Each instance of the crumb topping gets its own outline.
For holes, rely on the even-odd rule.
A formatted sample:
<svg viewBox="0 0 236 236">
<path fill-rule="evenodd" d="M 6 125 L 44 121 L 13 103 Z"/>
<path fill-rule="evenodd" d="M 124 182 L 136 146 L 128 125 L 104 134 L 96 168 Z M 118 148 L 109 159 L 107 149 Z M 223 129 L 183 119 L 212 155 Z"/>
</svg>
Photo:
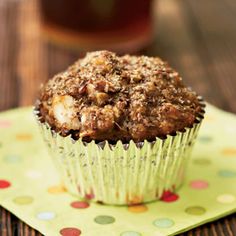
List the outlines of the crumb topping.
<svg viewBox="0 0 236 236">
<path fill-rule="evenodd" d="M 107 140 L 111 142 L 115 142 L 119 140 L 126 142 L 133 140 L 137 142 L 145 140 L 153 140 L 157 137 L 163 137 L 167 135 L 191 126 L 194 122 L 201 109 L 199 102 L 195 93 L 183 85 L 182 79 L 176 71 L 158 57 L 136 56 L 127 55 L 120 57 L 113 53 L 108 51 L 99 51 L 89 53 L 83 58 L 77 61 L 65 71 L 56 75 L 51 79 L 41 88 L 39 97 L 36 107 L 40 114 L 42 122 L 46 122 L 57 132 L 64 136 L 71 134 L 74 139 L 82 138 L 85 142 L 90 140 L 102 141 Z"/>
</svg>

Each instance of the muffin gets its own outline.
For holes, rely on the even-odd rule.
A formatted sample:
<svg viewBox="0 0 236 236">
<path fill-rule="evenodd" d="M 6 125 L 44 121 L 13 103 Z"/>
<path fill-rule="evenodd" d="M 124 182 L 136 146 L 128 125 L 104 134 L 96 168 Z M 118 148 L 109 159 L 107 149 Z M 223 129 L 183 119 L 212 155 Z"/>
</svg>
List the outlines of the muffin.
<svg viewBox="0 0 236 236">
<path fill-rule="evenodd" d="M 203 117 L 204 109 L 204 104 L 201 98 L 183 84 L 182 79 L 176 71 L 158 57 L 136 56 L 125 55 L 120 57 L 109 51 L 88 52 L 85 57 L 76 62 L 65 71 L 56 75 L 41 87 L 35 107 L 35 114 L 50 152 L 57 165 L 63 181 L 68 191 L 77 196 L 108 204 L 135 204 L 160 199 L 165 191 L 176 191 L 183 181 L 185 167 Z"/>
</svg>

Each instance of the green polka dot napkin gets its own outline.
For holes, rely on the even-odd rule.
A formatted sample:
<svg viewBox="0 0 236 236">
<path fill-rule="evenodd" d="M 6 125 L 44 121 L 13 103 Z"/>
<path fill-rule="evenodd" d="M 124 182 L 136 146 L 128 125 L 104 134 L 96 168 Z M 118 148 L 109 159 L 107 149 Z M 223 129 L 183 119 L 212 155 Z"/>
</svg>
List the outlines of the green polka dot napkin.
<svg viewBox="0 0 236 236">
<path fill-rule="evenodd" d="M 83 235 L 88 236 L 108 235 L 121 236 L 154 236 L 173 235 L 221 217 L 236 211 L 236 116 L 226 113 L 208 105 L 206 117 L 203 123 L 189 166 L 184 186 L 176 194 L 166 191 L 163 195 L 162 200 L 153 203 L 126 207 L 118 207 L 95 204 L 88 201 L 80 200 L 68 194 L 62 185 L 48 155 L 39 131 L 32 114 L 32 108 L 23 108 L 0 113 L 0 204 L 25 222 L 45 235 L 54 236 L 54 235 L 73 236 Z M 87 196 L 88 200 L 94 196 Z"/>
</svg>

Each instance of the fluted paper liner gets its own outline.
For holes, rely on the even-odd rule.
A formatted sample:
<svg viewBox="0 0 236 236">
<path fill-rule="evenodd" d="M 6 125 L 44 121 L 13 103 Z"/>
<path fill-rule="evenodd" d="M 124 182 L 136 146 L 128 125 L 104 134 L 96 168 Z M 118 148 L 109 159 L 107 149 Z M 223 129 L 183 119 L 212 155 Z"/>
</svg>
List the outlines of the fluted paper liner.
<svg viewBox="0 0 236 236">
<path fill-rule="evenodd" d="M 107 141 L 97 144 L 93 141 L 87 144 L 81 140 L 74 141 L 70 136 L 64 137 L 57 133 L 51 130 L 48 124 L 39 122 L 44 138 L 49 148 L 49 151 L 58 169 L 64 184 L 69 192 L 81 198 L 88 198 L 94 201 L 109 204 L 123 205 L 124 204 L 136 204 L 160 199 L 164 191 L 174 191 L 179 188 L 183 181 L 185 169 L 190 153 L 198 132 L 203 117 L 200 113 L 192 128 L 187 128 L 181 132 L 177 132 L 174 136 L 169 135 L 164 139 L 157 138 L 152 142 L 145 141 L 141 143 L 135 143 L 131 141 L 127 144 L 123 144 L 120 140 L 114 145 L 109 144 Z"/>
</svg>

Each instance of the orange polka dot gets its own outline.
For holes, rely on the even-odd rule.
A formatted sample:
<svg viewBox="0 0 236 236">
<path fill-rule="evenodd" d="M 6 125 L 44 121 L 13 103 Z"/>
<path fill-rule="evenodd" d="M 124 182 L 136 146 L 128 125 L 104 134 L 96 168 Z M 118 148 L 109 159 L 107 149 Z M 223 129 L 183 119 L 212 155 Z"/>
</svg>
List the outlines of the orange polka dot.
<svg viewBox="0 0 236 236">
<path fill-rule="evenodd" d="M 128 195 L 127 198 L 127 202 L 131 205 L 139 204 L 143 202 L 142 198 L 138 196 L 135 196 L 131 199 L 128 198 Z"/>
<path fill-rule="evenodd" d="M 28 141 L 32 139 L 32 135 L 27 133 L 21 133 L 16 135 L 16 139 L 20 141 Z"/>
<path fill-rule="evenodd" d="M 228 156 L 232 156 L 236 155 L 236 148 L 226 148 L 222 150 L 222 154 Z"/>
<path fill-rule="evenodd" d="M 52 194 L 58 194 L 66 192 L 66 190 L 64 186 L 60 185 L 56 186 L 53 186 L 49 187 L 47 191 Z"/>
<path fill-rule="evenodd" d="M 141 204 L 139 205 L 129 206 L 128 209 L 128 211 L 135 213 L 139 213 L 146 212 L 148 209 L 146 205 Z"/>
</svg>

